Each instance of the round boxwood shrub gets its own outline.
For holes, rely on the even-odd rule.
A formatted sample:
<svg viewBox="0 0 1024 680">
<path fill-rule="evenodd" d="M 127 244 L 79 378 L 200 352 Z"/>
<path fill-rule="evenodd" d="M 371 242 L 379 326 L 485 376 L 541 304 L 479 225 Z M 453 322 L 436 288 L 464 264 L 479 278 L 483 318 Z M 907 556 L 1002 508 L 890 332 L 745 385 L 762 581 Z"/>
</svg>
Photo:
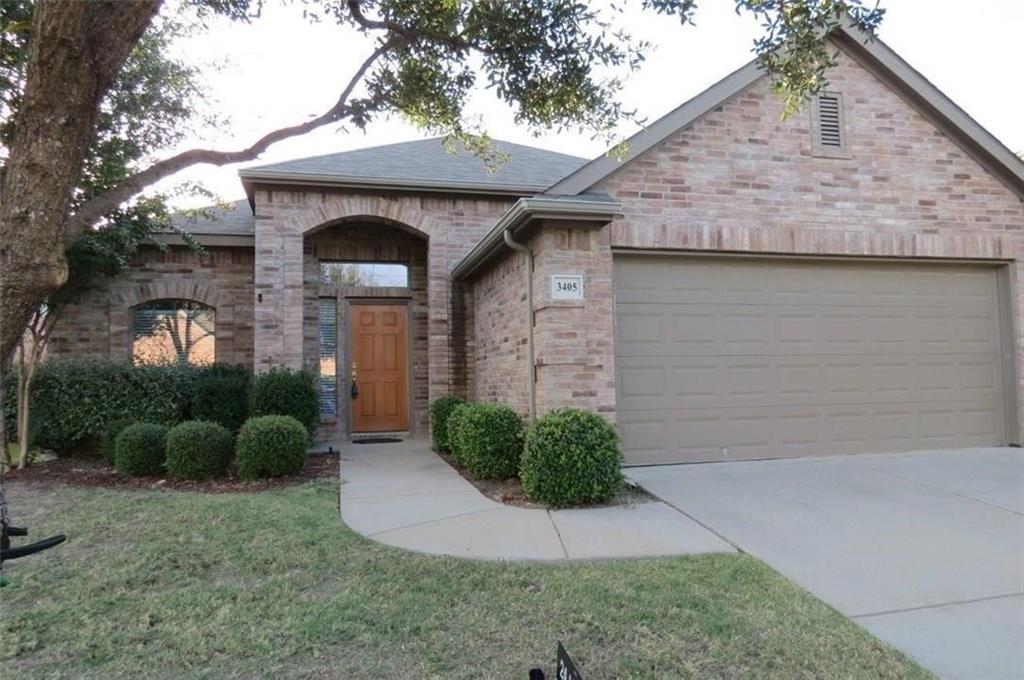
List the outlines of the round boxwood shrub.
<svg viewBox="0 0 1024 680">
<path fill-rule="evenodd" d="M 293 417 L 284 415 L 268 415 L 250 418 L 246 421 L 239 432 L 235 453 L 237 470 L 242 479 L 253 479 L 286 475 L 298 472 L 305 463 L 309 441 L 308 431 L 303 424 Z"/>
<path fill-rule="evenodd" d="M 460 417 L 458 430 L 453 439 L 453 447 L 458 464 L 473 476 L 479 478 L 505 478 L 515 476 L 518 472 L 523 443 L 523 427 L 519 417 L 510 407 L 492 403 L 477 403 L 468 406 Z"/>
<path fill-rule="evenodd" d="M 448 423 L 450 415 L 456 406 L 466 403 L 461 398 L 454 396 L 444 396 L 432 401 L 429 406 L 430 428 L 433 449 L 439 451 L 451 450 L 448 435 Z"/>
<path fill-rule="evenodd" d="M 165 458 L 165 441 L 168 427 L 158 424 L 141 422 L 129 425 L 115 438 L 115 466 L 118 471 L 130 476 L 155 476 L 163 473 Z"/>
<path fill-rule="evenodd" d="M 173 478 L 203 481 L 225 474 L 232 458 L 234 440 L 231 431 L 220 424 L 208 421 L 195 420 L 178 424 L 166 434 L 166 458 L 165 465 L 168 472 Z"/>
<path fill-rule="evenodd" d="M 292 416 L 306 427 L 308 433 L 312 433 L 319 420 L 319 401 L 315 378 L 312 373 L 305 371 L 295 371 L 282 367 L 277 367 L 256 377 L 252 386 L 252 416 L 271 415 L 285 415 Z"/>
<path fill-rule="evenodd" d="M 574 409 L 563 409 L 550 412 L 538 420 L 526 434 L 520 466 L 520 474 L 525 492 L 533 500 L 555 506 L 567 506 L 608 501 L 619 488 L 622 482 L 620 466 L 622 459 L 617 433 L 611 424 L 595 413 Z"/>
<path fill-rule="evenodd" d="M 249 388 L 250 378 L 247 369 L 236 370 L 231 367 L 214 367 L 196 381 L 191 404 L 192 419 L 217 423 L 225 427 L 233 433 L 237 431 L 248 416 L 249 402 Z"/>
<path fill-rule="evenodd" d="M 100 442 L 100 452 L 107 461 L 113 465 L 116 461 L 116 440 L 123 430 L 138 421 L 132 418 L 120 418 L 111 421 L 106 427 Z"/>
</svg>

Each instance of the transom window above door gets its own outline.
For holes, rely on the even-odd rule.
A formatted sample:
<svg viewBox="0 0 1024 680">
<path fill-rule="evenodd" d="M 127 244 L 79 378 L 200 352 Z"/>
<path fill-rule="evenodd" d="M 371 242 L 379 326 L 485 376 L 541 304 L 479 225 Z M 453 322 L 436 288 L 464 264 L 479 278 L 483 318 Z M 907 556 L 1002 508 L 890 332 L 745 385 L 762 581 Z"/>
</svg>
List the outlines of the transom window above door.
<svg viewBox="0 0 1024 680">
<path fill-rule="evenodd" d="M 408 287 L 408 265 L 399 263 L 339 261 L 320 261 L 320 284 L 341 287 L 375 287 L 404 288 Z"/>
</svg>

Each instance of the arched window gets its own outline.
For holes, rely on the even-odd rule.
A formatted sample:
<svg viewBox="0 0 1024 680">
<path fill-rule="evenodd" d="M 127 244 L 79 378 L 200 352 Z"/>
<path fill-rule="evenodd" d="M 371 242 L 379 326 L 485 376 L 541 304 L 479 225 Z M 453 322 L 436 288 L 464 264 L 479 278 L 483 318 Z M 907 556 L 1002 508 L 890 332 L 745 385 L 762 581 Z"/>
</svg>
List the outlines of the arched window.
<svg viewBox="0 0 1024 680">
<path fill-rule="evenodd" d="M 168 364 L 209 365 L 215 361 L 215 308 L 195 301 L 182 299 L 159 299 L 134 307 L 133 323 L 132 360 L 134 364 Z"/>
</svg>

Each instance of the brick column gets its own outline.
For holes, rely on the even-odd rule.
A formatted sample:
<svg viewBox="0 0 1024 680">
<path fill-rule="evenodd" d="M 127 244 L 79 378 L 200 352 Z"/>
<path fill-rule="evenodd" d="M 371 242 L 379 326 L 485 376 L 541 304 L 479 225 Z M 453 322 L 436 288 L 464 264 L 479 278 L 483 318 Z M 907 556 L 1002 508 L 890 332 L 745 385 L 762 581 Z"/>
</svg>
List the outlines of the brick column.
<svg viewBox="0 0 1024 680">
<path fill-rule="evenodd" d="M 615 384 L 612 281 L 612 259 L 608 228 L 581 228 L 579 224 L 545 222 L 530 244 L 535 256 L 534 290 L 535 321 L 534 336 L 537 370 L 537 414 L 561 407 L 577 407 L 599 412 L 613 421 L 615 417 Z M 584 299 L 579 301 L 553 300 L 551 296 L 551 277 L 554 273 L 583 275 Z"/>
</svg>

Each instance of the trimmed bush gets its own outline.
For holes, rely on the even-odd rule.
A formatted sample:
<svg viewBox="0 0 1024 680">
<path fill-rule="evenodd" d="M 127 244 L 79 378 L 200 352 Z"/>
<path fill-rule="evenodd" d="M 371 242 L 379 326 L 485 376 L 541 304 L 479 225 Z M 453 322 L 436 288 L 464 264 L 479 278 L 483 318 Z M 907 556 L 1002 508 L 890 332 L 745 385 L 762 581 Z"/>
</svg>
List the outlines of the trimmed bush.
<svg viewBox="0 0 1024 680">
<path fill-rule="evenodd" d="M 115 439 L 115 468 L 124 474 L 131 476 L 155 476 L 163 473 L 165 457 L 165 441 L 167 433 L 167 427 L 161 424 L 138 422 L 125 428 Z"/>
<path fill-rule="evenodd" d="M 458 460 L 457 455 L 453 447 L 462 424 L 472 405 L 471 403 L 462 402 L 454 406 L 449 413 L 445 430 L 445 435 L 451 454 Z"/>
<path fill-rule="evenodd" d="M 233 433 L 237 432 L 248 416 L 250 376 L 248 370 L 243 367 L 231 367 L 215 366 L 197 378 L 191 404 L 191 419 L 218 423 Z"/>
<path fill-rule="evenodd" d="M 305 463 L 309 441 L 309 433 L 305 426 L 294 417 L 286 415 L 267 415 L 250 418 L 246 421 L 239 432 L 236 447 L 236 465 L 240 477 L 244 479 L 254 479 L 287 475 L 297 473 Z"/>
<path fill-rule="evenodd" d="M 220 424 L 208 421 L 194 420 L 175 425 L 167 434 L 165 447 L 166 455 L 165 466 L 169 474 L 175 478 L 202 481 L 226 474 L 232 457 L 234 440 L 232 432 Z"/>
<path fill-rule="evenodd" d="M 595 413 L 573 409 L 563 409 L 550 412 L 541 418 L 526 433 L 520 469 L 524 490 L 531 499 L 554 506 L 567 506 L 608 501 L 621 486 L 622 478 L 620 467 L 622 459 L 617 432 L 612 425 Z"/>
<path fill-rule="evenodd" d="M 455 407 L 466 402 L 460 398 L 455 396 L 444 396 L 432 401 L 429 406 L 430 430 L 433 450 L 444 451 L 450 450 L 450 443 L 448 435 L 448 420 Z"/>
<path fill-rule="evenodd" d="M 182 400 L 181 384 L 189 378 L 179 376 L 183 371 L 177 367 L 133 366 L 123 362 L 78 359 L 47 361 L 41 365 L 33 383 L 30 417 L 38 446 L 64 453 L 85 443 L 99 443 L 113 421 L 127 418 L 134 421 L 173 424 L 181 419 L 185 405 Z"/>
<path fill-rule="evenodd" d="M 273 415 L 284 415 L 292 417 L 304 425 L 309 434 L 313 432 L 319 420 L 319 399 L 314 375 L 307 371 L 295 371 L 282 367 L 276 367 L 268 372 L 257 376 L 253 382 L 252 391 L 252 416 Z"/>
<path fill-rule="evenodd" d="M 100 452 L 109 463 L 115 464 L 116 458 L 116 440 L 122 431 L 137 421 L 130 418 L 120 418 L 110 422 L 107 426 L 100 443 Z"/>
<path fill-rule="evenodd" d="M 510 407 L 492 403 L 478 403 L 469 405 L 459 418 L 457 431 L 451 439 L 451 446 L 457 462 L 471 475 L 478 478 L 505 478 L 515 476 L 518 472 L 523 443 L 523 427 L 519 417 Z"/>
</svg>

